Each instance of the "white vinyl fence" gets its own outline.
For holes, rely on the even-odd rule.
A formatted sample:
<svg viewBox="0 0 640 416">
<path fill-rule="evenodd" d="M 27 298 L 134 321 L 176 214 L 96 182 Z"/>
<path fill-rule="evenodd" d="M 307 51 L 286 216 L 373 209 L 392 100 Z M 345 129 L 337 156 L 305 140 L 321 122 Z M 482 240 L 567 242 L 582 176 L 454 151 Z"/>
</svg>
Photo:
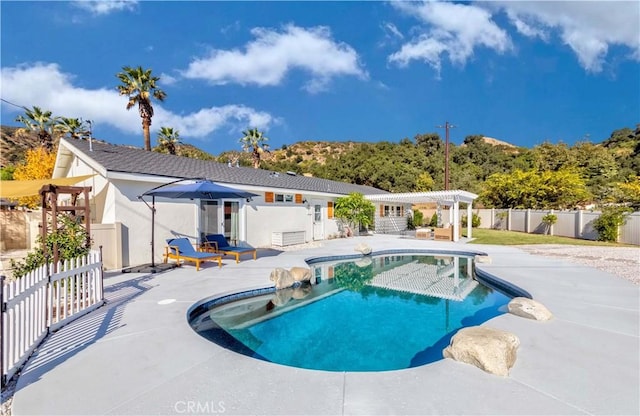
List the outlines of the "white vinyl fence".
<svg viewBox="0 0 640 416">
<path fill-rule="evenodd" d="M 540 234 L 548 233 L 554 235 L 587 240 L 597 240 L 599 234 L 593 227 L 593 222 L 600 216 L 600 212 L 595 212 L 583 210 L 567 211 L 541 210 L 511 209 L 478 209 L 473 211 L 481 218 L 480 228 L 492 228 Z M 626 224 L 620 227 L 618 242 L 627 244 L 640 245 L 640 212 L 635 212 L 626 217 Z M 549 228 L 542 222 L 542 218 L 549 213 L 555 214 L 558 222 Z"/>
<path fill-rule="evenodd" d="M 10 379 L 38 346 L 48 333 L 95 309 L 103 304 L 103 271 L 100 251 L 92 251 L 84 257 L 57 263 L 56 272 L 52 274 L 53 264 L 45 265 L 17 280 L 5 283 L 4 278 L 0 278 L 0 305 L 1 309 L 0 330 L 0 383 L 3 387 L 5 382 Z"/>
</svg>

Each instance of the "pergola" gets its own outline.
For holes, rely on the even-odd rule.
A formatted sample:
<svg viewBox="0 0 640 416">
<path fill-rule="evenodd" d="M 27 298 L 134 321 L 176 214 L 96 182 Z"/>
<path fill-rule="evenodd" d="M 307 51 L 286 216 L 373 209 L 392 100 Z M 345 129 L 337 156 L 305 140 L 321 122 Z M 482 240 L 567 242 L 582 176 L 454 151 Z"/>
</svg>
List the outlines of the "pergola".
<svg viewBox="0 0 640 416">
<path fill-rule="evenodd" d="M 373 202 L 384 203 L 396 203 L 400 204 L 405 203 L 410 204 L 431 203 L 435 203 L 441 206 L 448 206 L 453 208 L 449 210 L 449 221 L 453 226 L 453 241 L 459 241 L 460 214 L 459 203 L 467 203 L 467 218 L 472 219 L 472 204 L 478 195 L 462 190 L 449 190 L 445 191 L 436 191 L 428 192 L 406 193 L 371 194 L 364 197 Z M 468 238 L 472 238 L 472 222 L 470 219 L 467 223 L 467 234 Z"/>
</svg>

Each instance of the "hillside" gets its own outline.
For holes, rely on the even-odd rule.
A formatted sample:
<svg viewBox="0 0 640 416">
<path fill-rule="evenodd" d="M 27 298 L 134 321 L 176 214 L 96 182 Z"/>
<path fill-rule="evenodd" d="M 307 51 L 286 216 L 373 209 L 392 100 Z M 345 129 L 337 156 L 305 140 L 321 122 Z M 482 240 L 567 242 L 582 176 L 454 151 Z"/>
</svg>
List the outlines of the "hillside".
<svg viewBox="0 0 640 416">
<path fill-rule="evenodd" d="M 39 145 L 39 140 L 36 134 L 24 132 L 19 127 L 0 126 L 0 167 L 3 167 L 20 163 L 24 160 L 26 150 L 35 147 Z"/>
<path fill-rule="evenodd" d="M 640 175 L 640 129 L 621 128 L 600 143 L 581 142 L 570 146 L 564 143 L 553 144 L 546 142 L 531 149 L 515 146 L 505 141 L 482 135 L 467 136 L 461 145 L 451 144 L 449 164 L 450 170 L 449 189 L 463 189 L 480 194 L 490 175 L 510 173 L 517 169 L 521 171 L 549 171 L 568 170 L 578 173 L 595 201 L 602 201 L 609 198 L 616 182 L 627 182 Z M 302 141 L 261 154 L 261 168 L 280 172 L 291 171 L 300 174 L 370 186 L 393 192 L 409 192 L 423 190 L 439 190 L 444 188 L 444 142 L 438 134 L 430 133 L 416 136 L 415 140 L 403 139 L 398 142 L 325 142 Z M 39 145 L 35 136 L 21 134 L 17 128 L 2 127 L 2 166 L 20 163 L 27 148 Z M 177 144 L 177 155 L 252 167 L 251 153 L 236 151 L 226 151 L 215 157 L 189 144 Z"/>
</svg>

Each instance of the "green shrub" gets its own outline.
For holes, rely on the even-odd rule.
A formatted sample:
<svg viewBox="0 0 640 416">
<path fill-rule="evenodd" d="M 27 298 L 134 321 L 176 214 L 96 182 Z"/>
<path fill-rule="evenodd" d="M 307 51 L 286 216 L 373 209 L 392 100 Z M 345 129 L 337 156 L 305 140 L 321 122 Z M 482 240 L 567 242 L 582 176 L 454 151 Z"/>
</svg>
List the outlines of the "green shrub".
<svg viewBox="0 0 640 416">
<path fill-rule="evenodd" d="M 554 214 L 549 213 L 542 217 L 542 221 L 546 226 L 547 230 L 547 234 L 551 231 L 551 226 L 555 224 L 559 218 Z"/>
<path fill-rule="evenodd" d="M 424 215 L 420 210 L 414 210 L 413 213 L 413 224 L 416 226 L 421 226 L 423 225 Z"/>
<path fill-rule="evenodd" d="M 481 219 L 476 213 L 472 213 L 472 227 L 475 228 L 479 227 L 481 223 Z M 461 221 L 462 227 L 467 227 L 467 216 L 465 215 L 461 217 Z"/>
<path fill-rule="evenodd" d="M 601 214 L 593 223 L 593 227 L 598 233 L 598 241 L 607 241 L 616 242 L 618 238 L 619 227 L 626 223 L 626 218 L 632 210 L 627 207 L 607 207 L 602 210 Z"/>
<path fill-rule="evenodd" d="M 13 277 L 17 279 L 38 268 L 46 263 L 44 246 L 48 254 L 53 252 L 54 245 L 57 245 L 60 260 L 73 259 L 85 255 L 89 252 L 90 248 L 87 244 L 88 239 L 88 235 L 85 229 L 71 217 L 66 215 L 62 215 L 58 217 L 59 229 L 47 235 L 46 241 L 43 245 L 42 236 L 38 237 L 37 242 L 39 246 L 32 251 L 28 253 L 24 261 L 16 261 L 12 259 L 10 263 L 13 270 Z"/>
<path fill-rule="evenodd" d="M 413 216 L 409 215 L 407 215 L 407 229 L 410 230 L 414 230 L 416 229 L 416 225 L 415 225 Z"/>
<path fill-rule="evenodd" d="M 437 227 L 438 225 L 438 218 L 437 213 L 434 213 L 432 217 L 431 218 L 429 225 L 431 227 Z"/>
</svg>

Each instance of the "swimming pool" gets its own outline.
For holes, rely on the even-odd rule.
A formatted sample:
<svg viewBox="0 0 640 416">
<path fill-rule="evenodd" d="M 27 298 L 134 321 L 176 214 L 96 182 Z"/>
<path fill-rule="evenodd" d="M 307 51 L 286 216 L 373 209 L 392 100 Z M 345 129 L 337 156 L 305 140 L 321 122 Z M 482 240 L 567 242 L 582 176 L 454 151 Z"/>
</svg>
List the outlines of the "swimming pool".
<svg viewBox="0 0 640 416">
<path fill-rule="evenodd" d="M 189 315 L 190 324 L 202 336 L 227 348 L 252 357 L 294 367 L 332 371 L 383 371 L 415 367 L 442 359 L 442 351 L 459 328 L 480 324 L 506 311 L 506 305 L 511 298 L 503 293 L 479 282 L 474 272 L 473 257 L 449 253 L 433 254 L 393 252 L 370 256 L 349 256 L 309 259 L 312 282 L 281 290 L 266 288 L 210 299 L 193 308 Z"/>
</svg>

